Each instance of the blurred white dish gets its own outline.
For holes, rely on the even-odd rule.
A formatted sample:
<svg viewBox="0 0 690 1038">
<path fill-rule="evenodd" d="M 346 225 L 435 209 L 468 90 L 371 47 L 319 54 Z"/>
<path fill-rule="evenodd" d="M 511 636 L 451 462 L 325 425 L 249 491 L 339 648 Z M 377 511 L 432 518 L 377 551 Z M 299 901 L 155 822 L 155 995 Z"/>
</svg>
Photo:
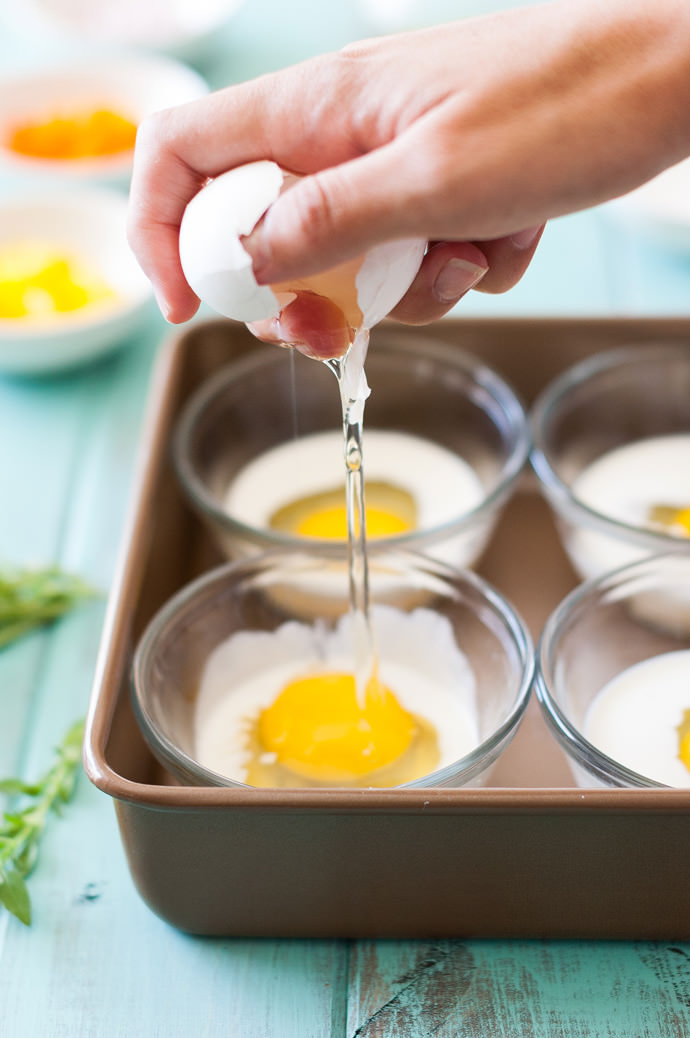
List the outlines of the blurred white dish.
<svg viewBox="0 0 690 1038">
<path fill-rule="evenodd" d="M 506 0 L 357 0 L 356 7 L 367 24 L 377 33 L 390 33 L 416 29 L 455 20 L 477 17 L 500 11 L 509 6 Z M 545 0 L 532 0 L 532 4 L 547 2 Z"/>
<path fill-rule="evenodd" d="M 605 208 L 608 215 L 666 246 L 685 251 L 690 250 L 690 158 L 673 166 L 637 189 L 609 203 Z"/>
<path fill-rule="evenodd" d="M 126 219 L 127 201 L 124 194 L 110 189 L 89 187 L 78 190 L 54 189 L 50 192 L 33 192 L 7 197 L 0 201 L 0 256 L 19 244 L 37 243 L 54 246 L 57 254 L 77 258 L 98 275 L 112 291 L 112 296 L 67 312 L 50 314 L 40 317 L 0 317 L 0 372 L 30 374 L 54 371 L 74 366 L 104 354 L 122 345 L 154 310 L 152 289 L 129 248 L 126 237 Z"/>
<path fill-rule="evenodd" d="M 214 32 L 224 25 L 243 4 L 245 0 L 23 0 L 19 5 L 13 5 L 13 18 L 19 21 L 24 32 L 47 37 L 55 41 L 146 47 L 178 56 L 187 56 L 200 48 Z"/>
<path fill-rule="evenodd" d="M 50 66 L 6 75 L 0 78 L 0 172 L 25 181 L 29 177 L 89 180 L 94 182 L 126 184 L 131 173 L 133 148 L 109 155 L 71 159 L 35 157 L 19 153 L 11 147 L 12 134 L 25 124 L 40 124 L 60 116 L 68 117 L 104 108 L 129 119 L 136 125 L 151 112 L 191 100 L 208 92 L 208 86 L 201 76 L 184 64 L 159 55 L 102 55 L 96 58 L 64 60 Z"/>
</svg>

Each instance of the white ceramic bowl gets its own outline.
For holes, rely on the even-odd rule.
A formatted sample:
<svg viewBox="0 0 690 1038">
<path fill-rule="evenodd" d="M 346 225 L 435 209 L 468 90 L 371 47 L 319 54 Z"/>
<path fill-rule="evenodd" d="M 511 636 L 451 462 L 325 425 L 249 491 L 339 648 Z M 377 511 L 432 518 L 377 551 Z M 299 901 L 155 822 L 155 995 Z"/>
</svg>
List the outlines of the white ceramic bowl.
<svg viewBox="0 0 690 1038">
<path fill-rule="evenodd" d="M 7 373 L 42 373 L 67 368 L 97 357 L 122 345 L 154 310 L 152 289 L 129 248 L 126 237 L 127 200 L 124 194 L 112 189 L 90 187 L 77 190 L 67 188 L 11 194 L 0 200 L 0 253 L 17 243 L 33 243 L 54 246 L 57 253 L 83 261 L 92 267 L 114 292 L 113 297 L 65 313 L 48 315 L 44 318 L 0 318 L 0 371 Z"/>
<path fill-rule="evenodd" d="M 54 43 L 103 44 L 122 46 L 140 46 L 178 56 L 190 57 L 202 51 L 214 34 L 226 24 L 243 4 L 243 0 L 134 0 L 22 0 L 19 5 L 13 4 L 12 17 L 24 33 Z"/>
<path fill-rule="evenodd" d="M 207 84 L 195 71 L 180 62 L 158 55 L 113 55 L 64 60 L 46 67 L 8 74 L 0 78 L 0 171 L 6 178 L 15 177 L 24 184 L 28 178 L 71 179 L 126 185 L 131 173 L 134 148 L 111 155 L 74 159 L 47 159 L 20 154 L 10 146 L 12 132 L 23 124 L 105 108 L 123 115 L 137 125 L 148 114 L 204 95 L 208 90 Z"/>
</svg>

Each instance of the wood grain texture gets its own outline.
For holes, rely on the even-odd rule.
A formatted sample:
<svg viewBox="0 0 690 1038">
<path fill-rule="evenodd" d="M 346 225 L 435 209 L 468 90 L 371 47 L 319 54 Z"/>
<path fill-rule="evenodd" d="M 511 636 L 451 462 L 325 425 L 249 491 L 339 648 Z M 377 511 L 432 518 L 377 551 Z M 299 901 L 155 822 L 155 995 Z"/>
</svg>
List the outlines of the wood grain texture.
<svg viewBox="0 0 690 1038">
<path fill-rule="evenodd" d="M 362 942 L 353 948 L 347 1038 L 386 1038 L 392 1034 L 415 1038 L 432 1035 L 443 1038 L 513 1038 L 520 1034 L 537 1038 L 602 1038 L 621 1034 L 636 1038 L 683 1038 L 690 1033 L 690 945 L 605 942 L 467 942 L 445 941 L 430 943 Z"/>
</svg>

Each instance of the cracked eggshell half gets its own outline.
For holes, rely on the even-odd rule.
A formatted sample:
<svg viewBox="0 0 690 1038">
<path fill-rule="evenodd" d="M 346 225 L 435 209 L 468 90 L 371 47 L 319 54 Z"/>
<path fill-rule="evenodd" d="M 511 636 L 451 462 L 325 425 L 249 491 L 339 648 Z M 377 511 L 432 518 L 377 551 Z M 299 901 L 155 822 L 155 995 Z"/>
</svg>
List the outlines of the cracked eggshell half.
<svg viewBox="0 0 690 1038">
<path fill-rule="evenodd" d="M 273 162 L 261 161 L 235 168 L 210 181 L 188 204 L 181 223 L 179 239 L 180 260 L 184 274 L 190 286 L 200 299 L 223 316 L 247 322 L 259 320 L 278 315 L 279 302 L 269 286 L 259 286 L 253 275 L 251 258 L 241 243 L 241 238 L 250 234 L 264 213 L 280 194 L 284 179 L 282 170 Z"/>
<path fill-rule="evenodd" d="M 210 181 L 188 204 L 181 223 L 179 245 L 181 265 L 189 285 L 201 300 L 223 316 L 250 323 L 276 317 L 286 302 L 280 302 L 270 287 L 258 284 L 253 273 L 251 259 L 240 240 L 250 233 L 284 188 L 286 179 L 295 180 L 272 161 L 258 161 L 234 168 Z M 364 256 L 355 281 L 363 328 L 371 328 L 385 317 L 407 291 L 419 268 L 426 248 L 425 240 L 409 239 L 391 242 L 373 247 Z"/>
</svg>

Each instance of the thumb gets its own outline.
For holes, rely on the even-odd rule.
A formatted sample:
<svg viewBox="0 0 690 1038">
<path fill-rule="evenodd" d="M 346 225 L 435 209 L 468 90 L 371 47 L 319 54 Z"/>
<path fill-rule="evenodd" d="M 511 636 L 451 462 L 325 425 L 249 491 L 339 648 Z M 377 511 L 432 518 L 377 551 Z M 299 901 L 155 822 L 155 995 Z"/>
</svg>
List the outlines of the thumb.
<svg viewBox="0 0 690 1038">
<path fill-rule="evenodd" d="M 387 145 L 361 157 L 299 179 L 277 199 L 251 234 L 243 242 L 252 259 L 255 276 L 260 283 L 274 283 L 319 272 L 360 255 L 374 244 L 399 238 L 425 235 L 415 223 L 412 179 L 400 166 L 393 175 L 390 156 L 391 146 Z"/>
</svg>

